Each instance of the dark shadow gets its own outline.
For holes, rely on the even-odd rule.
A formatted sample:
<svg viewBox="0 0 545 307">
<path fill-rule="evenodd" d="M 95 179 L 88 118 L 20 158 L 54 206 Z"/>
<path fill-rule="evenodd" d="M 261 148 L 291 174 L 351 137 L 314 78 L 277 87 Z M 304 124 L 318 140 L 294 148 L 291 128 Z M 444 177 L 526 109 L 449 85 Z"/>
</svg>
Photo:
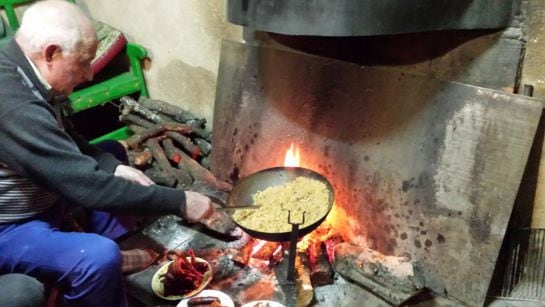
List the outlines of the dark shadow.
<svg viewBox="0 0 545 307">
<path fill-rule="evenodd" d="M 371 66 L 384 65 L 409 65 L 433 59 L 441 56 L 461 45 L 471 40 L 497 32 L 497 30 L 447 30 L 393 35 L 371 36 L 337 37 L 305 36 L 296 36 L 268 33 L 271 39 L 285 46 L 308 53 L 358 64 Z"/>
</svg>

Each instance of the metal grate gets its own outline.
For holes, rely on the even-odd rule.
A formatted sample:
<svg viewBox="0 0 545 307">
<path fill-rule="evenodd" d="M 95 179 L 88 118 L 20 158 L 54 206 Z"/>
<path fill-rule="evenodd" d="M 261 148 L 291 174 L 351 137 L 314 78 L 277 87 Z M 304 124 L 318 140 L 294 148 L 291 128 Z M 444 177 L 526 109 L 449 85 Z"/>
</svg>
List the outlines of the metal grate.
<svg viewBox="0 0 545 307">
<path fill-rule="evenodd" d="M 502 297 L 525 300 L 531 300 L 544 303 L 545 301 L 545 229 L 533 229 L 525 228 L 523 229 L 518 229 L 510 243 L 508 251 L 507 264 L 500 296 Z"/>
</svg>

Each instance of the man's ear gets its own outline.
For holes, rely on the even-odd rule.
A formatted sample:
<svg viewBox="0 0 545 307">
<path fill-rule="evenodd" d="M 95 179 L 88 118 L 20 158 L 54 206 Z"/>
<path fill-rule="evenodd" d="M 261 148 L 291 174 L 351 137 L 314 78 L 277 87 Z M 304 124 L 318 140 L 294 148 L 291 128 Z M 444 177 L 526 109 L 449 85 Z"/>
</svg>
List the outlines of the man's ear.
<svg viewBox="0 0 545 307">
<path fill-rule="evenodd" d="M 52 61 L 56 54 L 60 54 L 62 51 L 62 50 L 59 45 L 51 44 L 53 45 L 48 45 L 44 48 L 43 53 L 43 57 L 46 63 L 50 63 Z"/>
</svg>

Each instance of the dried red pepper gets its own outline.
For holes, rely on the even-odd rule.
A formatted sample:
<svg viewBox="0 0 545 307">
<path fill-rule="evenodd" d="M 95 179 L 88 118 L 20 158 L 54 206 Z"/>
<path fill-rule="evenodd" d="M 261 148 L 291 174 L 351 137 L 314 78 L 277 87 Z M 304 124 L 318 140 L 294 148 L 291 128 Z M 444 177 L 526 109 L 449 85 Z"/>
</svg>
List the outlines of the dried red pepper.
<svg viewBox="0 0 545 307">
<path fill-rule="evenodd" d="M 204 275 L 210 268 L 208 263 L 204 262 L 197 262 L 194 252 L 190 249 L 187 256 L 177 251 L 175 253 L 176 257 L 170 264 L 167 271 L 161 278 L 163 285 L 163 293 L 165 296 L 178 295 L 184 295 L 198 288 L 203 282 Z"/>
</svg>

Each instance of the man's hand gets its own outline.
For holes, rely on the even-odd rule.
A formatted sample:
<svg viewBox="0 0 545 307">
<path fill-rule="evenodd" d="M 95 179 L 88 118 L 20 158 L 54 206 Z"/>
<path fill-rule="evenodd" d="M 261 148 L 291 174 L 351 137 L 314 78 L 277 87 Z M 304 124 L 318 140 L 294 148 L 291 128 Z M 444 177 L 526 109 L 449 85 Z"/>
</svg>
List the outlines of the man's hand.
<svg viewBox="0 0 545 307">
<path fill-rule="evenodd" d="M 122 164 L 117 166 L 114 172 L 114 176 L 123 178 L 132 182 L 145 186 L 149 186 L 154 184 L 154 182 L 150 179 L 141 171 L 132 167 L 124 165 L 123 166 Z"/>
<path fill-rule="evenodd" d="M 190 191 L 185 191 L 186 200 L 185 213 L 183 210 L 181 213 L 182 217 L 186 218 L 189 222 L 196 222 L 205 219 L 210 216 L 211 216 L 214 211 L 211 199 L 204 195 L 196 192 Z"/>
</svg>

